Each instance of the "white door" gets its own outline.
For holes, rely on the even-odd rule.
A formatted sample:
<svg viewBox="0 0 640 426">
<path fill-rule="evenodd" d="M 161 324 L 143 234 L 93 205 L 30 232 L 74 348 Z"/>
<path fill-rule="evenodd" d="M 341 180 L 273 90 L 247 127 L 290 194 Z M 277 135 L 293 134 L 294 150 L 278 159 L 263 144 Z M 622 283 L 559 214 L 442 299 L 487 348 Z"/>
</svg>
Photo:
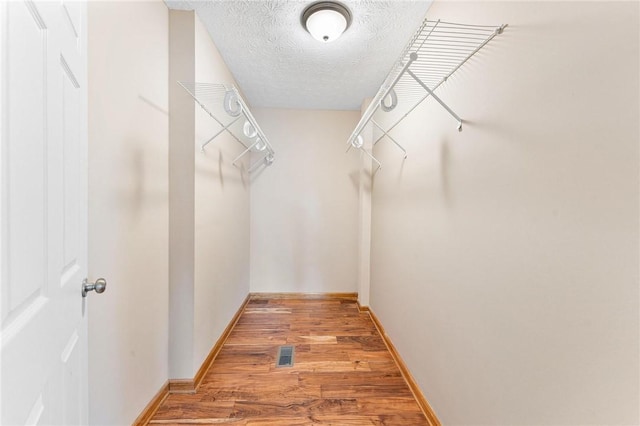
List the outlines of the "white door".
<svg viewBox="0 0 640 426">
<path fill-rule="evenodd" d="M 0 162 L 0 236 L 1 308 L 0 425 L 31 424 L 87 424 L 87 335 L 86 300 L 81 295 L 81 283 L 87 272 L 87 174 L 86 3 L 65 0 L 50 1 L 13 0 L 0 2 L 0 69 L 1 73 L 0 132 L 1 141 Z"/>
</svg>

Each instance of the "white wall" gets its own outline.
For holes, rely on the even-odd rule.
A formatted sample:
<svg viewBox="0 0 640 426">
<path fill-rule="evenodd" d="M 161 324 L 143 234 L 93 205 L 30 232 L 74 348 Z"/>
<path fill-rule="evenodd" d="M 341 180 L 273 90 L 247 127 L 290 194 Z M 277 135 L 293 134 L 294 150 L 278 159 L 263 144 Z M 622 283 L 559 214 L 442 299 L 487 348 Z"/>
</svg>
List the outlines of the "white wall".
<svg viewBox="0 0 640 426">
<path fill-rule="evenodd" d="M 129 425 L 167 379 L 168 305 L 167 259 L 168 255 L 168 115 L 167 69 L 168 65 L 168 10 L 162 1 L 139 2 L 88 2 L 89 152 L 89 270 L 97 276 L 103 276 L 109 281 L 106 293 L 89 299 L 89 336 L 90 424 Z"/>
<path fill-rule="evenodd" d="M 466 122 L 464 131 L 458 134 L 455 121 L 432 99 L 412 114 L 394 134 L 410 153 L 404 164 L 401 153 L 390 143 L 380 143 L 375 151 L 385 166 L 375 177 L 373 199 L 371 304 L 444 425 L 517 425 L 638 424 L 638 228 L 639 4 L 635 2 L 435 2 L 428 13 L 429 18 L 480 24 L 509 23 L 509 27 L 437 91 Z"/>
<path fill-rule="evenodd" d="M 225 131 L 208 144 L 202 153 L 200 147 L 221 129 L 220 125 L 201 109 L 177 82 L 219 83 L 236 84 L 232 76 L 205 28 L 193 11 L 171 10 L 170 15 L 170 62 L 171 136 L 170 190 L 171 196 L 170 234 L 172 239 L 170 255 L 170 356 L 169 365 L 171 378 L 192 379 L 249 292 L 249 177 L 245 171 L 232 165 L 232 160 L 245 149 Z"/>
<path fill-rule="evenodd" d="M 346 111 L 255 109 L 254 115 L 276 151 L 276 159 L 272 166 L 251 177 L 251 292 L 355 292 L 357 287 L 358 249 L 358 213 L 359 155 L 353 152 L 345 153 L 347 139 L 359 119 L 359 111 Z"/>
<path fill-rule="evenodd" d="M 195 301 L 194 288 L 194 254 L 195 246 L 194 219 L 195 204 L 194 173 L 195 167 L 194 162 L 195 150 L 193 142 L 195 135 L 195 106 L 192 98 L 178 85 L 178 81 L 193 81 L 195 73 L 195 33 L 194 28 L 195 16 L 193 12 L 185 11 L 169 11 L 169 73 L 167 82 L 169 90 L 169 156 L 168 163 L 169 185 L 169 355 L 169 378 L 190 379 L 194 373 L 193 351 L 194 331 L 193 314 Z"/>
<path fill-rule="evenodd" d="M 359 134 L 363 139 L 363 145 L 362 150 L 366 151 L 360 154 L 361 164 L 360 169 L 358 193 L 358 279 L 357 287 L 359 305 L 367 308 L 370 304 L 371 262 L 371 234 L 372 224 L 371 220 L 372 206 L 372 187 L 373 161 L 371 157 L 373 148 L 373 130 L 372 126 L 368 126 Z M 361 113 L 364 113 L 373 99 L 369 98 L 364 100 L 361 106 Z"/>
<path fill-rule="evenodd" d="M 205 152 L 201 152 L 199 147 L 219 130 L 220 126 L 200 108 L 196 108 L 195 125 L 195 198 L 194 225 L 195 229 L 194 332 L 194 365 L 197 371 L 249 292 L 249 177 L 245 171 L 232 165 L 232 160 L 245 149 L 226 132 L 207 145 Z M 195 19 L 195 80 L 204 83 L 236 83 L 200 19 Z"/>
<path fill-rule="evenodd" d="M 211 137 L 211 119 L 196 108 L 191 97 L 174 105 L 189 123 L 172 126 L 172 137 L 188 142 L 174 145 L 169 157 L 169 92 L 174 82 L 169 75 L 169 12 L 164 2 L 89 2 L 89 268 L 93 273 L 105 276 L 109 283 L 106 293 L 91 300 L 89 322 L 90 424 L 130 425 L 168 378 L 192 378 L 247 294 L 249 287 L 249 200 L 248 179 L 229 163 L 241 150 L 228 136 L 221 136 L 202 154 L 194 149 L 204 136 Z M 231 76 L 205 30 L 192 12 L 177 12 L 182 14 L 174 24 L 188 27 L 173 44 L 173 52 L 182 48 L 183 71 L 191 72 L 191 79 L 206 82 L 232 82 Z M 173 245 L 169 239 L 169 186 L 170 170 L 174 200 Z M 182 257 L 173 261 L 171 275 L 169 269 L 169 248 Z M 170 277 L 181 284 L 169 290 Z M 177 311 L 170 316 L 170 304 Z"/>
</svg>

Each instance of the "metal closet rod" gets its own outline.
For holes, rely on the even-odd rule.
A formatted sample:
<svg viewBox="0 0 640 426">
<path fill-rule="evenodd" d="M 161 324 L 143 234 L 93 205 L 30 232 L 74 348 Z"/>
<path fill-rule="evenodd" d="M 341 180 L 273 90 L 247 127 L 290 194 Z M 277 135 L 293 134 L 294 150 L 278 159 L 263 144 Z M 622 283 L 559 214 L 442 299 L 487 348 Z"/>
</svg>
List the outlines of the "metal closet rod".
<svg viewBox="0 0 640 426">
<path fill-rule="evenodd" d="M 373 145 L 386 136 L 406 154 L 406 150 L 388 133 L 393 129 L 430 95 L 458 122 L 457 130 L 462 131 L 462 119 L 444 102 L 433 92 L 483 47 L 497 35 L 502 33 L 508 25 L 494 26 L 463 24 L 442 21 L 431 21 L 425 20 L 411 39 L 389 73 L 348 140 L 348 151 L 351 146 L 356 146 L 372 158 L 381 167 L 381 163 L 365 150 L 363 145 L 354 143 L 371 121 L 383 134 L 374 141 Z M 386 113 L 398 106 L 397 97 L 398 93 L 412 101 L 420 92 L 425 94 L 386 130 L 372 118 L 381 108 L 383 102 L 392 94 L 392 106 L 386 105 L 383 109 Z M 403 75 L 408 75 L 411 80 L 402 79 Z"/>
<path fill-rule="evenodd" d="M 233 89 L 238 97 L 241 107 L 243 113 L 255 129 L 260 140 L 266 144 L 265 155 L 249 166 L 248 171 L 250 173 L 255 170 L 260 164 L 270 165 L 273 160 L 275 152 L 265 135 L 246 104 L 234 86 Z M 259 141 L 257 137 L 252 145 L 251 145 L 233 161 L 234 166 L 239 159 L 253 148 L 258 145 Z M 271 158 L 271 162 L 269 162 L 269 158 Z"/>
<path fill-rule="evenodd" d="M 362 119 L 360 121 L 353 132 L 348 142 L 349 146 L 347 150 L 352 146 L 353 140 L 358 137 L 366 125 L 372 118 L 374 114 L 378 109 L 382 101 L 389 93 L 400 79 L 404 73 L 409 67 L 413 61 L 417 60 L 417 54 L 413 52 L 409 55 L 409 59 L 388 87 L 380 91 L 366 109 Z"/>
<path fill-rule="evenodd" d="M 246 103 L 239 93 L 235 86 L 231 85 L 208 83 L 198 83 L 178 82 L 204 111 L 215 121 L 220 125 L 221 129 L 201 145 L 201 150 L 204 151 L 205 146 L 211 142 L 218 136 L 225 131 L 229 134 L 246 149 L 231 162 L 235 167 L 237 161 L 249 152 L 261 142 L 265 144 L 264 155 L 248 167 L 249 173 L 262 164 L 269 165 L 273 162 L 275 151 L 269 142 L 266 136 L 255 119 Z M 249 122 L 257 134 L 251 137 L 252 143 L 246 144 L 229 129 L 242 118 Z M 207 104 L 215 105 L 220 104 L 225 108 L 225 113 L 233 117 L 231 121 L 226 124 L 213 113 Z M 232 113 L 226 109 L 223 102 L 226 102 L 226 97 L 229 93 L 233 94 L 233 101 L 238 105 L 237 116 L 235 109 Z"/>
</svg>

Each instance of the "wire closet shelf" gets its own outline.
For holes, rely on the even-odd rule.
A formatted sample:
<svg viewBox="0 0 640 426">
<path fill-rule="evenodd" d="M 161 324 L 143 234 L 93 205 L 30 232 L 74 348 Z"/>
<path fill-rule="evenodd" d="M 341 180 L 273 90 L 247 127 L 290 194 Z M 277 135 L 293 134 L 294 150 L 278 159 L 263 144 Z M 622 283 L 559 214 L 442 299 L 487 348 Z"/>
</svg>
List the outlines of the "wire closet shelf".
<svg viewBox="0 0 640 426">
<path fill-rule="evenodd" d="M 370 123 L 376 132 L 373 138 L 373 146 L 386 137 L 407 155 L 406 150 L 389 133 L 420 104 L 429 97 L 433 97 L 456 121 L 458 130 L 461 131 L 463 120 L 443 101 L 433 92 L 448 79 L 473 56 L 497 35 L 502 33 L 508 25 L 492 26 L 463 24 L 450 22 L 425 20 L 408 43 L 364 113 L 348 140 L 348 150 L 353 146 L 369 156 L 379 169 L 382 165 L 364 146 L 362 133 Z"/>
<path fill-rule="evenodd" d="M 215 83 L 178 82 L 189 94 L 195 101 L 221 128 L 201 145 L 202 152 L 206 146 L 222 133 L 226 131 L 246 149 L 233 160 L 233 165 L 237 166 L 239 159 L 252 152 L 260 157 L 248 166 L 248 173 L 258 170 L 261 166 L 268 166 L 273 163 L 275 156 L 275 151 L 264 134 L 238 90 L 234 85 Z"/>
</svg>

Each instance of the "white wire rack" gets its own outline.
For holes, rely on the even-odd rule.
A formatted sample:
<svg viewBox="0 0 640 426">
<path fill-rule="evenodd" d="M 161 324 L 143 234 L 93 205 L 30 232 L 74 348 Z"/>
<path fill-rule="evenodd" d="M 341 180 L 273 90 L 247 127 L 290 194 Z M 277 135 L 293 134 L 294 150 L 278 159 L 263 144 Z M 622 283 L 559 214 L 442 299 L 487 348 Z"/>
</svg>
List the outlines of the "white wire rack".
<svg viewBox="0 0 640 426">
<path fill-rule="evenodd" d="M 507 25 L 494 26 L 474 25 L 446 22 L 440 20 L 434 21 L 425 20 L 411 39 L 394 65 L 366 110 L 348 140 L 348 150 L 353 147 L 361 150 L 373 160 L 379 169 L 382 165 L 373 155 L 364 149 L 362 133 L 370 123 L 377 131 L 378 137 L 374 139 L 373 146 L 386 137 L 404 152 L 406 159 L 406 151 L 389 133 L 422 102 L 429 97 L 433 97 L 457 121 L 457 129 L 461 132 L 463 120 L 444 102 L 433 92 L 476 53 L 497 35 L 502 33 Z"/>
<path fill-rule="evenodd" d="M 263 166 L 269 166 L 274 162 L 275 152 L 236 87 L 232 85 L 209 83 L 185 82 L 178 82 L 191 96 L 200 107 L 214 120 L 218 123 L 221 128 L 200 146 L 202 150 L 219 135 L 226 131 L 246 149 L 233 160 L 234 167 L 242 157 L 251 152 L 259 154 L 259 159 L 250 164 L 247 170 L 251 173 Z"/>
</svg>

